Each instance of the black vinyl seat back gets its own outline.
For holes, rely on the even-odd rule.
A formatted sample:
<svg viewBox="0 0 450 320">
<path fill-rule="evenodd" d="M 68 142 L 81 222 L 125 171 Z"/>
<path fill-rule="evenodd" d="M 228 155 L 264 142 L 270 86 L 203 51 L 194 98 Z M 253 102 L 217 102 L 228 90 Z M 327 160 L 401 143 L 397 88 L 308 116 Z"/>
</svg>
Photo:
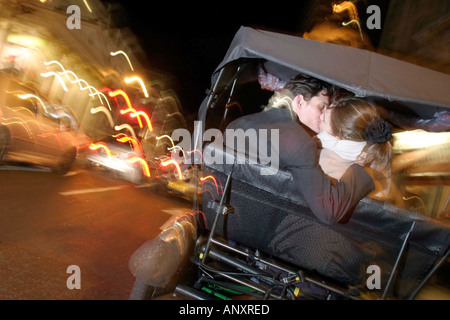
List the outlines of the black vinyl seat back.
<svg viewBox="0 0 450 320">
<path fill-rule="evenodd" d="M 281 170 L 272 175 L 260 175 L 262 165 L 251 161 L 244 156 L 215 143 L 211 143 L 205 149 L 205 154 L 214 154 L 216 158 L 223 158 L 222 164 L 204 159 L 203 176 L 212 176 L 216 180 L 210 179 L 202 185 L 202 210 L 205 214 L 210 229 L 216 213 L 206 207 L 209 200 L 220 200 L 227 176 L 231 171 L 235 157 L 244 157 L 245 164 L 234 164 L 230 192 L 227 199 L 234 208 L 234 212 L 219 220 L 218 231 L 227 238 L 261 251 L 306 270 L 313 272 L 347 285 L 358 285 L 365 286 L 368 275 L 367 270 L 368 266 L 377 266 L 381 272 L 381 288 L 385 287 L 406 236 L 414 224 L 403 257 L 400 261 L 393 289 L 395 297 L 403 298 L 409 295 L 430 270 L 438 258 L 444 255 L 450 245 L 450 227 L 441 223 L 399 208 L 365 197 L 356 208 L 350 220 L 344 224 L 327 225 L 322 223 L 314 216 L 301 195 L 292 192 L 294 182 L 289 172 Z"/>
</svg>

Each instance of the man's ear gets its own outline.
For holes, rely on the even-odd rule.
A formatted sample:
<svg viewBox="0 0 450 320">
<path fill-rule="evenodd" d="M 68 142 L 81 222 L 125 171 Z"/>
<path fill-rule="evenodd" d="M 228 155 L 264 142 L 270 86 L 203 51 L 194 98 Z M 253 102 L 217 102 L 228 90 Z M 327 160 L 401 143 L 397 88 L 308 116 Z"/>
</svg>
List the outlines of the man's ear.
<svg viewBox="0 0 450 320">
<path fill-rule="evenodd" d="M 294 111 L 298 112 L 302 110 L 302 106 L 303 106 L 304 99 L 303 95 L 300 94 L 295 97 L 293 102 L 294 106 Z"/>
</svg>

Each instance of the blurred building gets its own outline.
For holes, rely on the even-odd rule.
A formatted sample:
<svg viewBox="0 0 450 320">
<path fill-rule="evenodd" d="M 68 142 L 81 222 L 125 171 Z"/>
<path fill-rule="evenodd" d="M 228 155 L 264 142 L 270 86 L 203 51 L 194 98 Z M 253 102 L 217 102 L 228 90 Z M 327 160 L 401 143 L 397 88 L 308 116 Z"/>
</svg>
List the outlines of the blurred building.
<svg viewBox="0 0 450 320">
<path fill-rule="evenodd" d="M 353 0 L 349 1 L 329 0 L 312 0 L 307 7 L 298 26 L 299 31 L 304 38 L 322 41 L 369 50 L 374 50 L 379 44 L 381 33 L 384 28 L 385 17 L 389 6 L 389 0 Z M 371 14 L 366 12 L 369 5 L 377 5 L 380 9 L 381 29 L 367 29 L 367 21 Z"/>
<path fill-rule="evenodd" d="M 121 9 L 95 0 L 0 0 L 0 68 L 14 73 L 24 82 L 30 84 L 44 94 L 52 103 L 71 106 L 85 131 L 92 136 L 101 135 L 98 130 L 108 129 L 108 120 L 104 117 L 90 114 L 90 109 L 107 103 L 101 94 L 95 94 L 95 88 L 100 92 L 106 88 L 116 89 L 124 87 L 124 77 L 139 76 L 147 83 L 148 79 L 158 80 L 163 82 L 170 76 L 154 68 L 149 68 L 143 51 L 137 39 L 129 29 L 115 27 L 112 22 L 111 15 Z M 73 23 L 77 17 L 75 13 L 79 13 L 78 29 Z M 77 11 L 67 10 L 75 4 Z M 126 53 L 127 57 L 123 55 L 119 51 Z"/>
<path fill-rule="evenodd" d="M 450 73 L 450 0 L 354 0 L 347 1 L 339 0 L 312 0 L 309 4 L 298 28 L 303 37 L 328 42 L 371 50 L 432 69 L 442 72 Z M 367 13 L 367 8 L 371 5 L 379 6 L 381 13 L 381 25 L 379 29 L 369 29 L 366 22 L 372 13 Z M 354 28 L 355 24 L 345 26 L 341 24 L 355 19 L 359 20 L 360 31 Z M 333 6 L 340 5 L 346 9 L 339 12 L 334 12 Z M 357 9 L 352 11 L 350 7 Z"/>
<path fill-rule="evenodd" d="M 401 0 L 391 0 L 379 47 L 380 52 L 394 56 L 441 72 L 450 73 L 450 1 L 446 0 L 411 0 L 407 1 Z"/>
</svg>

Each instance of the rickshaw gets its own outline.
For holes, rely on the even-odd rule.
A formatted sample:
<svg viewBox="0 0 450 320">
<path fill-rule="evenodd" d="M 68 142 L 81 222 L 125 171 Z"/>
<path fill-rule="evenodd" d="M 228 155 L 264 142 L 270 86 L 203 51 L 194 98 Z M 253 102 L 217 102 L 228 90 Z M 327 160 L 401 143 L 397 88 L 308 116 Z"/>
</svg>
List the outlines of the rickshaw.
<svg viewBox="0 0 450 320">
<path fill-rule="evenodd" d="M 136 280 L 129 299 L 161 299 L 172 298 L 202 300 L 225 299 L 290 300 L 329 299 L 370 300 L 377 299 L 422 299 L 424 290 L 431 285 L 443 288 L 445 293 L 450 289 L 448 276 L 450 237 L 449 211 L 450 117 L 450 76 L 370 51 L 306 39 L 300 37 L 246 27 L 241 27 L 235 36 L 223 60 L 212 75 L 211 87 L 200 107 L 192 143 L 191 164 L 196 170 L 196 195 L 193 199 L 193 210 L 176 218 L 159 236 L 144 243 L 130 258 L 129 267 Z M 394 123 L 394 158 L 392 183 L 395 187 L 394 197 L 388 199 L 362 198 L 348 222 L 330 225 L 320 222 L 311 212 L 301 194 L 292 193 L 293 180 L 289 172 L 280 169 L 272 174 L 261 175 L 261 168 L 272 169 L 211 139 L 205 141 L 204 133 L 211 129 L 222 133 L 231 121 L 241 116 L 262 111 L 273 91 L 299 72 L 327 81 L 383 107 L 385 119 Z M 298 254 L 286 254 L 272 242 L 276 236 L 290 238 L 292 246 L 298 246 Z M 206 153 L 220 158 L 225 161 L 205 161 Z M 413 145 L 404 140 L 407 133 L 412 133 Z"/>
</svg>

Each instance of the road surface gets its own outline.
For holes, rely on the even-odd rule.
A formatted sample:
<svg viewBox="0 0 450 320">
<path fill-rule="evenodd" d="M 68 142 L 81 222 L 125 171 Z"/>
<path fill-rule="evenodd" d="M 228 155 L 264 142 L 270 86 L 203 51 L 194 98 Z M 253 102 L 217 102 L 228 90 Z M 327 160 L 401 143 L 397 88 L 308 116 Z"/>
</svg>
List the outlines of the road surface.
<svg viewBox="0 0 450 320">
<path fill-rule="evenodd" d="M 160 228 L 176 214 L 192 210 L 189 202 L 179 198 L 155 191 L 151 184 L 135 185 L 115 178 L 111 175 L 99 169 L 86 170 L 77 165 L 66 176 L 58 176 L 45 169 L 1 165 L 0 173 L 0 300 L 120 300 L 127 299 L 135 279 L 128 269 L 128 261 L 133 252 L 147 240 L 159 235 Z M 69 266 L 79 266 L 80 289 L 69 289 L 67 283 L 70 276 L 75 275 Z"/>
</svg>

